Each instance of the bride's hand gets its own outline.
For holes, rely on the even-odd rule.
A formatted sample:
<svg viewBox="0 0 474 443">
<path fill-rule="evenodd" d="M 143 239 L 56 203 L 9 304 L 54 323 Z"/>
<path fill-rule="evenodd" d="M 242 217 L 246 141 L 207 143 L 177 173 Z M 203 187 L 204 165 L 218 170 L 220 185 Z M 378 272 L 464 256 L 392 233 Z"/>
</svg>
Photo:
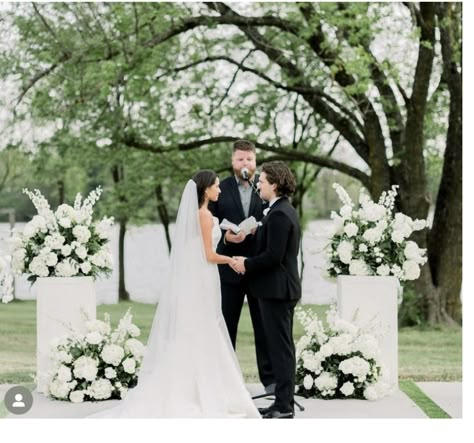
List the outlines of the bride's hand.
<svg viewBox="0 0 474 443">
<path fill-rule="evenodd" d="M 229 265 L 236 273 L 240 274 L 242 273 L 237 270 L 238 262 L 235 258 L 231 258 L 230 262 L 228 263 Z"/>
</svg>

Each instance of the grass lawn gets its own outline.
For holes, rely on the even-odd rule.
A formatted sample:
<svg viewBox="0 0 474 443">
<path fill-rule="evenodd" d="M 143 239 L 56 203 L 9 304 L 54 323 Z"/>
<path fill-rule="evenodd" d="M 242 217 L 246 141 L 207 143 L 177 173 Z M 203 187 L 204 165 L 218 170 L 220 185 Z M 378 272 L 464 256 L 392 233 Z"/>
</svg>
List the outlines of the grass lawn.
<svg viewBox="0 0 474 443">
<path fill-rule="evenodd" d="M 399 331 L 399 375 L 401 379 L 420 381 L 462 381 L 462 328 L 448 329 L 444 328 L 434 329 L 404 328 Z M 5 305 L 0 305 L 0 383 L 30 383 L 35 370 L 36 332 L 36 301 L 15 301 Z M 246 381 L 251 382 L 258 381 L 251 323 L 247 306 L 245 304 L 240 323 L 237 347 L 237 353 Z M 113 327 L 128 308 L 132 308 L 135 323 L 142 331 L 141 339 L 145 344 L 155 312 L 155 305 L 132 302 L 112 305 L 102 305 L 98 307 L 97 316 L 101 320 L 105 311 L 110 314 Z M 304 309 L 313 308 L 323 317 L 328 306 L 319 305 L 303 305 Z M 302 327 L 295 320 L 295 342 L 302 334 Z"/>
</svg>

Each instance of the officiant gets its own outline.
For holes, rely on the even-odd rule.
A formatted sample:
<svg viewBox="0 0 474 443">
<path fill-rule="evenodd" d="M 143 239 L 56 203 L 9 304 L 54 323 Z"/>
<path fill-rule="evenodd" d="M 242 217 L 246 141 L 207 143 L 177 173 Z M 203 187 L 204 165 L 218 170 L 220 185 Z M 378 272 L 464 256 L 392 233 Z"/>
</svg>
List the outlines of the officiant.
<svg viewBox="0 0 474 443">
<path fill-rule="evenodd" d="M 256 150 L 254 144 L 247 140 L 237 140 L 234 144 L 231 158 L 232 162 L 233 175 L 220 182 L 221 193 L 217 202 L 209 204 L 209 210 L 218 218 L 220 223 L 225 219 L 237 225 L 246 219 L 252 216 L 259 222 L 263 217 L 263 211 L 267 206 L 256 192 L 255 186 L 258 181 L 256 174 Z M 222 309 L 223 314 L 232 344 L 235 350 L 239 322 L 245 297 L 247 298 L 254 334 L 258 371 L 260 380 L 267 393 L 273 393 L 275 380 L 273 375 L 262 326 L 262 321 L 258 300 L 249 295 L 247 276 L 234 272 L 229 266 L 218 265 L 221 283 Z M 225 230 L 217 249 L 217 253 L 229 256 L 251 256 L 255 246 L 255 231 L 247 235 L 242 231 L 236 234 L 229 230 Z"/>
</svg>

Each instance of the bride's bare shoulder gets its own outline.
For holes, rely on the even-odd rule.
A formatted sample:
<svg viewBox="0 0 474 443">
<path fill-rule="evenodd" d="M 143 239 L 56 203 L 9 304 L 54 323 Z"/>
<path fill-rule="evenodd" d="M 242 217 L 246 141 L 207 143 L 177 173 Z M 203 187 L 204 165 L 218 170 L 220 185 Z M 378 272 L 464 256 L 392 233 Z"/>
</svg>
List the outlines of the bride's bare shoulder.
<svg viewBox="0 0 474 443">
<path fill-rule="evenodd" d="M 211 224 L 213 221 L 212 213 L 206 208 L 205 209 L 204 207 L 199 209 L 199 215 L 201 223 L 202 224 Z"/>
</svg>

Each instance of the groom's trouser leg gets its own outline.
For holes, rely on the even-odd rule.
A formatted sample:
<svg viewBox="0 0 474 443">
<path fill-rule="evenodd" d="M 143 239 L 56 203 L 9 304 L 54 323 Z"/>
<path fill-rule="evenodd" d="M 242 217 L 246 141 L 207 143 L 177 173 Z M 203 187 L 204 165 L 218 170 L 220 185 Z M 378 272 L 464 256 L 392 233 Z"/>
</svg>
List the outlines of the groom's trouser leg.
<svg viewBox="0 0 474 443">
<path fill-rule="evenodd" d="M 256 356 L 259 378 L 264 387 L 268 386 L 276 382 L 273 373 L 271 359 L 268 351 L 268 347 L 263 326 L 263 323 L 260 306 L 258 299 L 247 293 L 247 298 L 254 334 Z"/>
<path fill-rule="evenodd" d="M 274 407 L 280 411 L 285 411 L 294 410 L 294 398 L 296 363 L 295 350 L 293 339 L 293 318 L 296 301 L 284 301 L 259 299 L 264 327 L 276 385 Z"/>
<path fill-rule="evenodd" d="M 236 341 L 239 321 L 245 296 L 245 287 L 241 284 L 231 284 L 221 283 L 221 292 L 222 298 L 221 302 L 223 315 L 234 350 L 236 347 Z"/>
</svg>

